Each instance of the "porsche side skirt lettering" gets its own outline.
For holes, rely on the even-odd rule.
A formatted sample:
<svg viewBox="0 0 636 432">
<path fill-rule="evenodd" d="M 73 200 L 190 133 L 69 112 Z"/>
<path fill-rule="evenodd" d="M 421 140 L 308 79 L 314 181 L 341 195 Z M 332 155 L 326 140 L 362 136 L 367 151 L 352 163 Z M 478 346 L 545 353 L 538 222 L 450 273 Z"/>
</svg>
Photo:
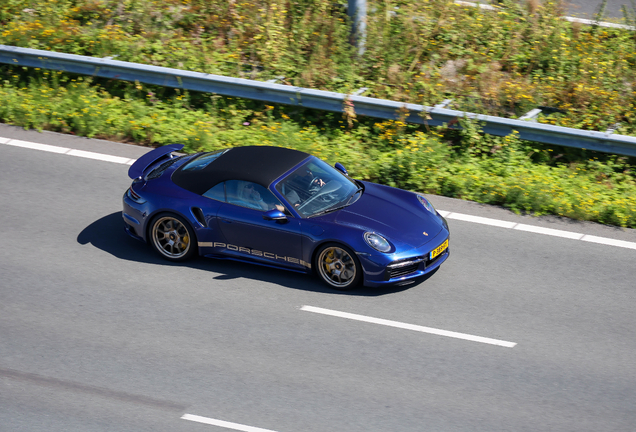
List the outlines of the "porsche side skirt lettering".
<svg viewBox="0 0 636 432">
<path fill-rule="evenodd" d="M 275 254 L 276 253 L 265 252 L 257 250 L 219 242 L 198 242 L 199 247 L 207 247 L 225 249 L 236 252 L 240 252 L 252 255 L 258 257 L 262 257 L 274 260 L 280 260 L 294 264 L 299 264 L 307 268 L 311 269 L 311 264 L 304 261 L 304 260 L 292 257 L 282 256 Z"/>
</svg>

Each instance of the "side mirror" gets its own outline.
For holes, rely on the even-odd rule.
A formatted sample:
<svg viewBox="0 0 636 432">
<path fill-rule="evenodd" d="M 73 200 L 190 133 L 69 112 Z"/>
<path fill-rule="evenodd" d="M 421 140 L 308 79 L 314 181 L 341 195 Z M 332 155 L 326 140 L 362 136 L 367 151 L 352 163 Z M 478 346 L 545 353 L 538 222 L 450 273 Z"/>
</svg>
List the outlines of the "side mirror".
<svg viewBox="0 0 636 432">
<path fill-rule="evenodd" d="M 344 174 L 347 175 L 348 175 L 348 173 L 346 169 L 342 164 L 338 162 L 333 166 Z"/>
<path fill-rule="evenodd" d="M 284 213 L 279 210 L 275 209 L 273 209 L 264 213 L 262 216 L 264 220 L 286 221 L 287 221 L 287 218 Z"/>
</svg>

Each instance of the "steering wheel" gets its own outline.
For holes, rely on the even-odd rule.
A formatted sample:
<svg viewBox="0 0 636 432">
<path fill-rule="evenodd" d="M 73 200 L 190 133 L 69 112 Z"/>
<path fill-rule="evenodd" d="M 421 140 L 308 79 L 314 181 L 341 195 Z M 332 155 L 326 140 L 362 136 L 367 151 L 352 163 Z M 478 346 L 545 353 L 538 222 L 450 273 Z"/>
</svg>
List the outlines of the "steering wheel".
<svg viewBox="0 0 636 432">
<path fill-rule="evenodd" d="M 322 188 L 319 183 L 321 180 L 319 176 L 316 176 L 312 178 L 308 184 L 307 189 L 312 193 L 316 192 L 317 191 Z"/>
<path fill-rule="evenodd" d="M 323 186 L 319 188 L 319 192 L 314 194 L 301 204 L 297 209 L 301 210 L 309 204 L 315 201 L 317 201 L 325 203 L 331 198 L 334 198 L 333 193 L 341 188 L 342 184 L 338 181 L 332 180 Z M 325 195 L 330 195 L 329 198 L 325 198 Z"/>
</svg>

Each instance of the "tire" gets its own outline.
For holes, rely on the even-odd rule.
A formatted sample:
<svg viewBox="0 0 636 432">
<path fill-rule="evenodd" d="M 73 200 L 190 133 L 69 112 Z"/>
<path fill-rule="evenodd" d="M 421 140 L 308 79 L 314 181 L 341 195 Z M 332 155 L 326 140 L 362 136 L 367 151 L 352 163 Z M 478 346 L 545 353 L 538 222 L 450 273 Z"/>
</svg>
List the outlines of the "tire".
<svg viewBox="0 0 636 432">
<path fill-rule="evenodd" d="M 197 253 L 196 238 L 192 229 L 189 223 L 179 216 L 168 213 L 163 213 L 155 217 L 152 222 L 150 228 L 150 243 L 153 248 L 161 257 L 170 261 L 177 262 L 185 261 L 191 258 Z"/>
<path fill-rule="evenodd" d="M 337 290 L 351 290 L 358 286 L 362 278 L 362 268 L 354 252 L 346 246 L 338 244 L 332 243 L 321 246 L 315 256 L 314 266 L 319 278 L 328 285 Z"/>
</svg>

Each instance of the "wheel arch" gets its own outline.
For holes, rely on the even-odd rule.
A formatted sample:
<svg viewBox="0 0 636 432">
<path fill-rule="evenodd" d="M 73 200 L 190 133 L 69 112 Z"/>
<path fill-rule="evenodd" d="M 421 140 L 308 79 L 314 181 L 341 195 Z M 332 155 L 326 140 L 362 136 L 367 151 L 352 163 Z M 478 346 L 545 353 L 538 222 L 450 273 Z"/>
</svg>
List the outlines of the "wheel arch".
<svg viewBox="0 0 636 432">
<path fill-rule="evenodd" d="M 145 240 L 148 245 L 151 241 L 151 230 L 154 220 L 158 217 L 165 214 L 170 214 L 178 216 L 187 222 L 195 237 L 196 247 L 198 256 L 198 245 L 197 230 L 195 226 L 188 215 L 174 209 L 164 209 L 166 208 L 153 211 L 146 219 L 146 224 L 144 232 L 145 234 Z"/>
<path fill-rule="evenodd" d="M 315 243 L 311 252 L 310 258 L 310 262 L 312 265 L 312 272 L 314 273 L 316 272 L 316 268 L 315 264 L 317 255 L 322 246 L 329 244 L 332 244 L 345 246 L 353 251 L 357 255 L 355 249 L 346 243 L 341 240 L 335 239 L 321 239 L 320 241 Z"/>
<path fill-rule="evenodd" d="M 312 254 L 312 268 L 314 275 L 318 277 L 327 283 L 335 289 L 340 290 L 348 290 L 357 287 L 361 282 L 363 283 L 366 278 L 365 270 L 355 249 L 349 245 L 341 241 L 328 239 L 330 240 L 325 240 L 316 245 Z M 342 248 L 346 254 L 350 256 L 354 263 L 354 266 L 357 272 L 353 278 L 354 281 L 350 284 L 338 287 L 336 285 L 326 281 L 325 277 L 321 274 L 318 261 L 320 258 L 319 253 L 330 247 Z"/>
</svg>

